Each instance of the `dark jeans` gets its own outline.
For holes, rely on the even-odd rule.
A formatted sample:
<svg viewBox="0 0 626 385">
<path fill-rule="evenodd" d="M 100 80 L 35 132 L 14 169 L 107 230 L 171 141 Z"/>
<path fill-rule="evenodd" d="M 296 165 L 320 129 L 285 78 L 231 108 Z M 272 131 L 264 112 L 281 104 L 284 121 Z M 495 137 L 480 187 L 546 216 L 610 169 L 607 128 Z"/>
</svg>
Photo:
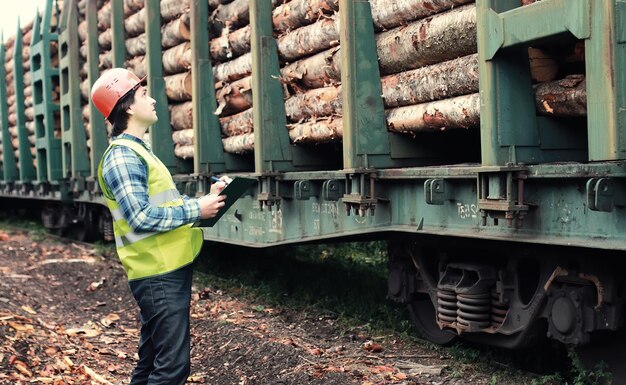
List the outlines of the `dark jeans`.
<svg viewBox="0 0 626 385">
<path fill-rule="evenodd" d="M 135 385 L 184 385 L 190 371 L 190 351 L 189 318 L 191 287 L 193 267 L 191 264 L 172 272 L 162 275 L 129 282 L 130 289 L 140 308 L 141 332 L 139 347 L 139 359 L 130 384 Z"/>
</svg>

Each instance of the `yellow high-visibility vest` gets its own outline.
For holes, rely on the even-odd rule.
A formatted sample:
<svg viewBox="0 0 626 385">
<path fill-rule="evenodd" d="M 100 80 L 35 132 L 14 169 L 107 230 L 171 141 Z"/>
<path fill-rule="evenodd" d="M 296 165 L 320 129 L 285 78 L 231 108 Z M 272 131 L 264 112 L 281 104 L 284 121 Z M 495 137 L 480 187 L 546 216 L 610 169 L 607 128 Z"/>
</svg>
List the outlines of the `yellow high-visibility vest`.
<svg viewBox="0 0 626 385">
<path fill-rule="evenodd" d="M 128 139 L 117 139 L 111 143 L 103 156 L 98 168 L 98 180 L 113 218 L 113 224 L 117 253 L 126 272 L 129 280 L 133 280 L 168 273 L 193 262 L 200 250 L 203 242 L 202 230 L 198 228 L 192 228 L 190 224 L 165 232 L 152 232 L 138 233 L 133 231 L 123 216 L 118 204 L 105 184 L 102 173 L 103 161 L 107 153 L 115 146 L 126 146 L 135 152 L 139 157 L 143 159 L 148 169 L 148 193 L 150 205 L 157 207 L 183 206 L 183 200 L 175 185 L 167 167 L 144 147 L 138 143 Z"/>
</svg>

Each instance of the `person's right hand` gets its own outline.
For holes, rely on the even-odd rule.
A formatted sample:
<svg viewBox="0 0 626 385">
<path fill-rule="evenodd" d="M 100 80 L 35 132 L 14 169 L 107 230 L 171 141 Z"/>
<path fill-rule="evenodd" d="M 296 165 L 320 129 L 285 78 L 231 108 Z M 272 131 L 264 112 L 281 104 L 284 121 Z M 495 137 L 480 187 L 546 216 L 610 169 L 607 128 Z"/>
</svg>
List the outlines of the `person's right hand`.
<svg viewBox="0 0 626 385">
<path fill-rule="evenodd" d="M 212 218 L 216 216 L 218 212 L 225 204 L 224 200 L 226 199 L 226 195 L 221 195 L 207 194 L 198 199 L 200 207 L 200 215 L 201 219 L 205 219 Z"/>
</svg>

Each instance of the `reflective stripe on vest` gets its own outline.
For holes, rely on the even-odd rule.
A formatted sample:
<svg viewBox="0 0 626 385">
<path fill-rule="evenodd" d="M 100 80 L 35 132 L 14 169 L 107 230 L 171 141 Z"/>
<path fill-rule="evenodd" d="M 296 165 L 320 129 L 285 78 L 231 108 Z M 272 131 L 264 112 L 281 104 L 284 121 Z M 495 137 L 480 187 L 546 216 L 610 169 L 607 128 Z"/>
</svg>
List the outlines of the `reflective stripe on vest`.
<svg viewBox="0 0 626 385">
<path fill-rule="evenodd" d="M 148 232 L 142 233 L 134 232 L 124 217 L 116 201 L 105 194 L 105 200 L 112 214 L 115 240 L 118 255 L 127 273 L 129 280 L 138 279 L 166 273 L 193 262 L 201 247 L 203 239 L 201 230 L 185 225 L 167 232 Z M 158 159 L 139 143 L 126 139 L 119 139 L 112 142 L 102 158 L 104 160 L 108 152 L 115 146 L 124 146 L 129 148 L 142 158 L 148 169 L 148 194 L 149 204 L 154 207 L 171 207 L 180 206 L 184 204 L 181 196 L 176 187 L 168 170 Z M 102 173 L 102 160 L 98 170 L 98 179 L 103 191 L 107 191 Z"/>
</svg>

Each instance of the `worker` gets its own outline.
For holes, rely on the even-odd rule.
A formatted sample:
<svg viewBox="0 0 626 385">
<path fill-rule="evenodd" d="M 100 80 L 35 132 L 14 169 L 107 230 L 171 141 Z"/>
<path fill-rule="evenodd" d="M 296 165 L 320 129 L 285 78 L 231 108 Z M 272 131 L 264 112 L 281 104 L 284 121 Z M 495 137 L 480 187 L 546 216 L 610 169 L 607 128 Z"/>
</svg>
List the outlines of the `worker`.
<svg viewBox="0 0 626 385">
<path fill-rule="evenodd" d="M 117 252 L 128 277 L 130 289 L 140 309 L 141 330 L 138 354 L 139 359 L 131 379 L 130 385 L 184 384 L 190 372 L 190 308 L 192 264 L 203 243 L 202 230 L 190 226 L 196 220 L 214 217 L 224 205 L 224 195 L 217 195 L 230 180 L 226 176 L 211 186 L 210 194 L 194 199 L 180 195 L 167 168 L 152 151 L 150 145 L 143 140 L 145 132 L 157 119 L 154 99 L 149 96 L 144 86 L 145 76 L 142 80 L 126 69 L 114 68 L 102 74 L 92 87 L 91 98 L 94 105 L 112 125 L 112 140 L 98 167 L 98 181 L 113 219 L 113 227 Z"/>
</svg>

